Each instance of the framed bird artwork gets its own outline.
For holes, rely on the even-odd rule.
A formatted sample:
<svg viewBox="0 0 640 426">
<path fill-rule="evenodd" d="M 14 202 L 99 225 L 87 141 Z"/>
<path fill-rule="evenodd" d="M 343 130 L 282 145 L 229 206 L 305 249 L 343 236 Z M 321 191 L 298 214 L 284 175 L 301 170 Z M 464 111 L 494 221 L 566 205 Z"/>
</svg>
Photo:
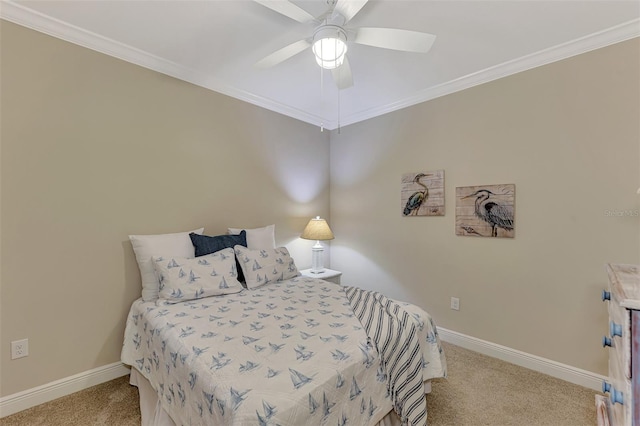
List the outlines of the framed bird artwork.
<svg viewBox="0 0 640 426">
<path fill-rule="evenodd" d="M 513 238 L 515 227 L 515 184 L 504 184 L 502 185 L 491 185 L 460 187 L 456 187 L 456 235 L 467 236 Z"/>
<path fill-rule="evenodd" d="M 401 186 L 401 210 L 403 216 L 445 216 L 444 181 L 444 170 L 438 170 L 429 172 L 406 173 L 402 175 Z"/>
</svg>

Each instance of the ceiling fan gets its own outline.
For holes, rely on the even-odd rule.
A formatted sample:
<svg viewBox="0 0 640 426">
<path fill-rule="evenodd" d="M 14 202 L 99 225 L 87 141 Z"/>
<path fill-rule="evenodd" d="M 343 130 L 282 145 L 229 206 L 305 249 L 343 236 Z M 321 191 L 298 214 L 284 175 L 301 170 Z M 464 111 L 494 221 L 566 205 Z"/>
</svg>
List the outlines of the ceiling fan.
<svg viewBox="0 0 640 426">
<path fill-rule="evenodd" d="M 274 52 L 257 62 L 255 66 L 259 68 L 266 68 L 274 66 L 294 56 L 311 47 L 317 62 L 322 68 L 331 70 L 334 81 L 340 90 L 353 86 L 353 79 L 351 69 L 346 55 L 348 42 L 402 51 L 424 53 L 430 50 L 436 36 L 431 34 L 399 29 L 365 27 L 353 28 L 345 28 L 346 24 L 367 4 L 368 0 L 328 0 L 329 10 L 316 18 L 303 9 L 288 0 L 253 0 L 257 3 L 301 23 L 314 23 L 316 27 L 311 37 L 300 40 L 286 46 Z"/>
</svg>

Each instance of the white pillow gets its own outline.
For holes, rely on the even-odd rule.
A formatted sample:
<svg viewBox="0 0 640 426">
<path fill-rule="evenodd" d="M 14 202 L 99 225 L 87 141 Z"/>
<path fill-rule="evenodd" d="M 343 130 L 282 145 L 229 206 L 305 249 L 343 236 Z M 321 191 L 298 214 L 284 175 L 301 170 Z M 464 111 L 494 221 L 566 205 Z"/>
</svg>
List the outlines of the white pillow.
<svg viewBox="0 0 640 426">
<path fill-rule="evenodd" d="M 247 248 L 252 249 L 272 249 L 276 248 L 275 241 L 275 225 L 270 225 L 265 227 L 252 229 L 240 228 L 228 228 L 228 234 L 239 234 L 242 230 L 246 231 Z"/>
<path fill-rule="evenodd" d="M 285 247 L 270 249 L 252 250 L 237 244 L 234 248 L 235 253 L 244 273 L 247 288 L 252 289 L 273 282 L 283 281 L 300 275 L 294 261 Z"/>
<path fill-rule="evenodd" d="M 193 231 L 169 234 L 149 235 L 129 235 L 139 268 L 142 282 L 142 299 L 145 301 L 152 301 L 158 299 L 158 279 L 154 271 L 151 258 L 154 256 L 166 256 L 195 257 L 195 252 L 194 247 L 189 236 L 190 232 L 198 234 L 202 234 L 205 228 L 200 228 Z"/>
<path fill-rule="evenodd" d="M 237 274 L 234 249 L 227 248 L 211 254 L 195 258 L 173 257 L 152 257 L 154 268 L 159 280 L 159 299 L 163 299 L 171 303 L 240 292 L 243 288 L 237 278 Z"/>
</svg>

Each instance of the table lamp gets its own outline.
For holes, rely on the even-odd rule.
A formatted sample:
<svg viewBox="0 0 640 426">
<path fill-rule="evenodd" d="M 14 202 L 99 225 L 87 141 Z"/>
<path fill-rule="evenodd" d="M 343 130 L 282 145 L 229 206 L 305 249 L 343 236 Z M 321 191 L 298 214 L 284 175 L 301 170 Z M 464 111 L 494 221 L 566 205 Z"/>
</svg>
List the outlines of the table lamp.
<svg viewBox="0 0 640 426">
<path fill-rule="evenodd" d="M 312 264 L 311 273 L 319 274 L 324 272 L 323 253 L 323 247 L 320 242 L 322 240 L 330 240 L 334 239 L 334 236 L 326 221 L 318 216 L 315 218 L 311 219 L 305 228 L 300 238 L 311 240 L 316 240 L 316 244 L 312 248 Z"/>
</svg>

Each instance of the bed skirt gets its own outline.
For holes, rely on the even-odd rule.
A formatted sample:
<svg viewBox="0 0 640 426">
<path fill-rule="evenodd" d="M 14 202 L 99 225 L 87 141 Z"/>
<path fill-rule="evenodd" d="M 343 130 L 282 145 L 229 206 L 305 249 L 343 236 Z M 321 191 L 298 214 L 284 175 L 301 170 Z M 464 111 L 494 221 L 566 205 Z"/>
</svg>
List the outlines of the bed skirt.
<svg viewBox="0 0 640 426">
<path fill-rule="evenodd" d="M 141 426 L 176 426 L 171 418 L 162 407 L 155 391 L 147 379 L 135 368 L 131 368 L 130 380 L 130 384 L 137 387 L 139 392 L 141 419 Z M 397 414 L 392 410 L 374 426 L 401 426 L 401 421 Z M 431 382 L 427 380 L 424 384 L 426 394 L 430 393 L 431 389 Z"/>
</svg>

